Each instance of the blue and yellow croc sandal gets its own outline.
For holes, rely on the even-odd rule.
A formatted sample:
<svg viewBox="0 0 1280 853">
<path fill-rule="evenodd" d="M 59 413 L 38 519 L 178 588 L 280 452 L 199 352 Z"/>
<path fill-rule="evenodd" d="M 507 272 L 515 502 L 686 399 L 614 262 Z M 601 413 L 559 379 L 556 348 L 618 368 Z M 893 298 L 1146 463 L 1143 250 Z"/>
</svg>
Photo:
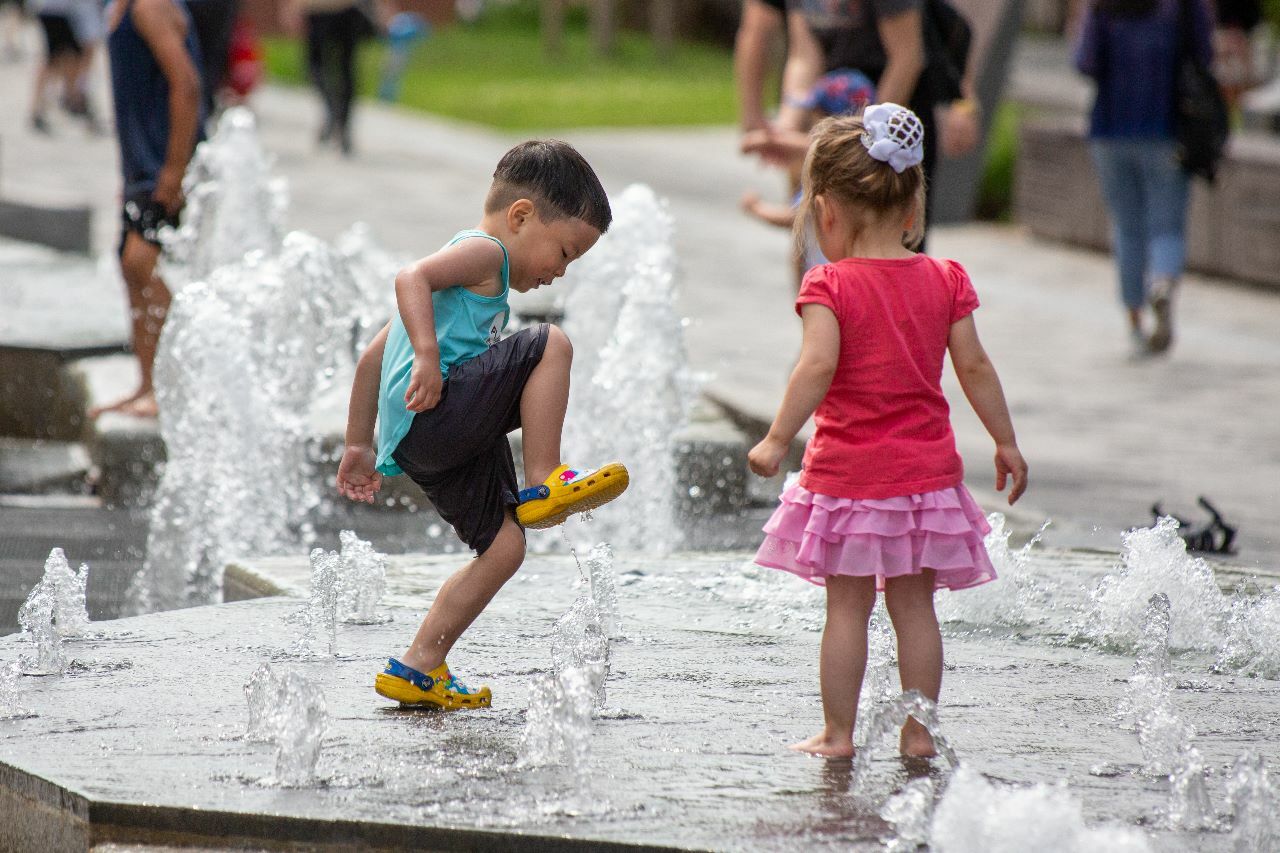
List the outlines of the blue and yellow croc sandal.
<svg viewBox="0 0 1280 853">
<path fill-rule="evenodd" d="M 594 509 L 620 496 L 629 485 L 629 474 L 625 466 L 618 462 L 612 462 L 592 471 L 581 472 L 561 464 L 542 484 L 522 490 L 518 496 L 517 519 L 523 527 L 537 529 L 553 527 L 564 522 L 570 515 Z"/>
<path fill-rule="evenodd" d="M 425 675 L 393 658 L 389 658 L 384 670 L 375 677 L 375 689 L 378 694 L 408 706 L 432 706 L 447 710 L 484 707 L 491 706 L 491 690 L 485 685 L 474 692 L 456 680 L 445 662 Z"/>
</svg>

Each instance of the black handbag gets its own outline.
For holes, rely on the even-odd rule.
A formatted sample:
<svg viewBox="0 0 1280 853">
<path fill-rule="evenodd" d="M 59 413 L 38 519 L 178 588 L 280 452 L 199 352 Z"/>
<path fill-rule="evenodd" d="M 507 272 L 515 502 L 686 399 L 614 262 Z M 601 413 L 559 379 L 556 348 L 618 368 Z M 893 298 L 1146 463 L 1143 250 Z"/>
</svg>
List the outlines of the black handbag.
<svg viewBox="0 0 1280 853">
<path fill-rule="evenodd" d="M 926 67 L 922 75 L 935 102 L 946 103 L 963 97 L 962 82 L 965 76 L 972 33 L 970 25 L 963 15 L 945 0 L 926 0 L 923 7 L 922 24 L 926 61 Z"/>
<path fill-rule="evenodd" d="M 1202 177 L 1212 183 L 1224 153 L 1229 133 L 1229 112 L 1220 88 L 1210 69 L 1197 58 L 1194 44 L 1191 0 L 1180 0 L 1178 23 L 1178 60 L 1175 73 L 1174 114 L 1177 156 L 1184 170 L 1189 174 Z"/>
</svg>

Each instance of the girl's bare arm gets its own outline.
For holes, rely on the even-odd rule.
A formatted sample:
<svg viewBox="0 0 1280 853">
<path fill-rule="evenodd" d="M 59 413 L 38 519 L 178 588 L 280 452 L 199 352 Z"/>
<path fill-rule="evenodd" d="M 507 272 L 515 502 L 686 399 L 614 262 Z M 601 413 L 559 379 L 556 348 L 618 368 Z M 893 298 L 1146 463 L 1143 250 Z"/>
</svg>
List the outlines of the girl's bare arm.
<svg viewBox="0 0 1280 853">
<path fill-rule="evenodd" d="M 969 315 L 951 325 L 948 347 L 958 380 L 969 402 L 996 444 L 996 487 L 999 492 L 1004 489 L 1008 477 L 1012 476 L 1014 481 L 1007 500 L 1012 505 L 1026 489 L 1028 467 L 1018 448 L 1010 414 L 998 375 L 979 339 L 973 315 Z"/>
</svg>

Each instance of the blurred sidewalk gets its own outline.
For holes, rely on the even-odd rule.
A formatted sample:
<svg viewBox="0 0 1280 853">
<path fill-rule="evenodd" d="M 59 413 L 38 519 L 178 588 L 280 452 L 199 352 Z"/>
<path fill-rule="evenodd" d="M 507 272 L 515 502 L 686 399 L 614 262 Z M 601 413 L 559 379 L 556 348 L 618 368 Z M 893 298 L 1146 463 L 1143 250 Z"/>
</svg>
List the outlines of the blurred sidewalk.
<svg viewBox="0 0 1280 853">
<path fill-rule="evenodd" d="M 1131 361 L 1109 257 L 1036 242 L 1012 227 L 976 225 L 936 230 L 930 249 L 965 263 L 983 300 L 978 326 L 1003 379 L 1032 476 L 1031 489 L 1019 508 L 1023 525 L 1052 517 L 1051 542 L 1117 549 L 1121 529 L 1149 522 L 1152 502 L 1199 521 L 1196 495 L 1208 495 L 1240 530 L 1241 563 L 1280 568 L 1280 295 L 1196 277 L 1188 279 L 1178 307 L 1179 337 L 1169 359 Z M 800 328 L 792 310 L 787 234 L 752 221 L 738 212 L 737 200 L 748 187 L 781 200 L 781 179 L 736 155 L 736 131 L 719 128 L 571 132 L 559 134 L 581 148 L 613 194 L 632 182 L 646 182 L 670 202 L 682 272 L 681 312 L 690 319 L 685 338 L 693 368 L 706 377 L 706 391 L 750 421 L 768 422 L 779 401 L 798 345 Z M 369 223 L 379 243 L 413 256 L 431 252 L 457 230 L 475 224 L 494 163 L 517 137 L 369 103 L 359 104 L 355 120 L 356 156 L 348 161 L 314 146 L 321 110 L 310 91 L 267 88 L 255 96 L 264 145 L 274 154 L 291 191 L 290 224 L 330 240 L 358 219 Z M 55 139 L 34 135 L 25 125 L 31 68 L 0 64 L 0 194 L 24 200 L 95 205 L 98 251 L 115 247 L 118 186 L 113 140 L 86 138 L 79 128 L 59 121 Z M 949 376 L 957 432 L 973 485 L 989 510 L 1001 508 L 990 495 L 990 443 Z M 1055 76 L 1062 50 L 1051 46 L 1031 52 L 1015 73 L 1014 92 Z M 1079 96 L 1071 86 L 1056 83 L 1059 101 Z"/>
</svg>

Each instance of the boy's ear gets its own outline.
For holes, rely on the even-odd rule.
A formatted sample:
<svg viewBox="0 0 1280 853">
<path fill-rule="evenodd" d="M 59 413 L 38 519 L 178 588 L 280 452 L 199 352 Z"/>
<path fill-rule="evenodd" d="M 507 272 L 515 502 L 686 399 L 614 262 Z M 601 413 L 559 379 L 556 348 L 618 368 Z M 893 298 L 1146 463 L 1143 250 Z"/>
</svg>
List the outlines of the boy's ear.
<svg viewBox="0 0 1280 853">
<path fill-rule="evenodd" d="M 536 210 L 532 201 L 526 198 L 520 198 L 511 204 L 507 211 L 507 225 L 514 232 L 519 231 L 529 219 L 536 215 Z"/>
</svg>

